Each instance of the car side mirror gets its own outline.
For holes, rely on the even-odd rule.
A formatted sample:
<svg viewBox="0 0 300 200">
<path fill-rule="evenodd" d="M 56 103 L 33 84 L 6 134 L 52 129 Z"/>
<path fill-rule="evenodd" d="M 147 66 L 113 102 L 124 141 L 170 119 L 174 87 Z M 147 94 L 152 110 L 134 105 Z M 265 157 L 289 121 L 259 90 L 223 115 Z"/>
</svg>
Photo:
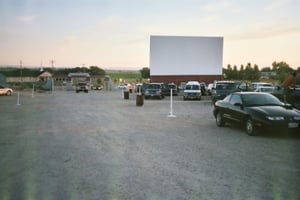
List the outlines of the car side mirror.
<svg viewBox="0 0 300 200">
<path fill-rule="evenodd" d="M 235 105 L 233 106 L 239 106 L 242 110 L 243 108 L 243 104 L 238 102 L 233 104 Z"/>
</svg>

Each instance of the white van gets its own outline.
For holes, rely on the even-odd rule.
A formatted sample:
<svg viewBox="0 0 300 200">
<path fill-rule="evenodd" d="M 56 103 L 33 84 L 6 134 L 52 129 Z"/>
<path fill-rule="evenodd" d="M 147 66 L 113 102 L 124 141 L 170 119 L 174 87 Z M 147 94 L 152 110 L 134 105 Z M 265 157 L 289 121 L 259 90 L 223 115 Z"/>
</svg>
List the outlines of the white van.
<svg viewBox="0 0 300 200">
<path fill-rule="evenodd" d="M 193 99 L 201 100 L 201 90 L 200 83 L 197 81 L 189 81 L 185 86 L 185 88 L 183 94 L 183 100 L 192 99 Z"/>
</svg>

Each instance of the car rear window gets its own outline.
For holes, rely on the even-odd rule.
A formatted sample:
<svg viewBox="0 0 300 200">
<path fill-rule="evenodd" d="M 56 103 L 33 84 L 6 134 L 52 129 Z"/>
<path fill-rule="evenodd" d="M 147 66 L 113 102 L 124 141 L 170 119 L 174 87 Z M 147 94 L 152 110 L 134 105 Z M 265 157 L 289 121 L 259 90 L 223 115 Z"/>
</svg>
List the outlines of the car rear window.
<svg viewBox="0 0 300 200">
<path fill-rule="evenodd" d="M 148 89 L 159 89 L 162 87 L 160 85 L 156 84 L 149 84 L 147 88 Z"/>
</svg>

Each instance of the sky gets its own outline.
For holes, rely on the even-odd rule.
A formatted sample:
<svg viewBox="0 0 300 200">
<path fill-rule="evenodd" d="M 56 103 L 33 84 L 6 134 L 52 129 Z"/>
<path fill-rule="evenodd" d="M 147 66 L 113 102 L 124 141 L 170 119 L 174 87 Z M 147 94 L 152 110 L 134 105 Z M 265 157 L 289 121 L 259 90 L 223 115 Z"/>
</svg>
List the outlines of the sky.
<svg viewBox="0 0 300 200">
<path fill-rule="evenodd" d="M 150 35 L 191 36 L 219 36 L 224 37 L 223 50 L 223 66 L 247 64 L 257 64 L 259 68 L 270 67 L 274 61 L 278 62 L 283 61 L 289 64 L 293 68 L 300 67 L 300 0 L 263 0 L 259 1 L 237 0 L 0 0 L 0 65 L 19 65 L 21 60 L 23 66 L 39 66 L 50 67 L 53 59 L 55 67 L 97 66 L 106 69 L 112 68 L 127 69 L 140 69 L 144 67 L 149 67 Z"/>
</svg>

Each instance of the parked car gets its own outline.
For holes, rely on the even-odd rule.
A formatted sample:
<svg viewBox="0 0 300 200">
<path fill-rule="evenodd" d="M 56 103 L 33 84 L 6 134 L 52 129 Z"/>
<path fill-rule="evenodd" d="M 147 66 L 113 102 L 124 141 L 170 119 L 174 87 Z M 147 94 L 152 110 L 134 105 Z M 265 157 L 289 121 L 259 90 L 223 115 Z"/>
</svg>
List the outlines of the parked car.
<svg viewBox="0 0 300 200">
<path fill-rule="evenodd" d="M 199 82 L 197 81 L 189 81 L 185 86 L 185 88 L 183 94 L 183 100 L 192 99 L 201 100 L 201 87 Z"/>
<path fill-rule="evenodd" d="M 164 98 L 163 91 L 162 93 L 163 89 L 163 83 L 148 83 L 146 87 L 144 93 L 145 99 L 152 98 L 157 98 L 161 99 Z"/>
<path fill-rule="evenodd" d="M 5 95 L 10 96 L 13 92 L 14 91 L 10 88 L 6 87 L 0 85 L 0 95 Z"/>
<path fill-rule="evenodd" d="M 172 89 L 172 96 L 176 96 L 178 95 L 177 88 L 176 84 L 172 83 L 167 83 L 169 84 L 164 84 L 163 91 L 163 95 L 166 96 L 170 96 L 171 91 Z"/>
<path fill-rule="evenodd" d="M 238 91 L 247 91 L 251 90 L 247 83 L 246 82 L 228 81 L 216 81 L 213 86 L 211 92 L 212 90 L 212 101 L 214 105 L 216 101 L 224 99 L 226 96 L 233 92 Z"/>
<path fill-rule="evenodd" d="M 249 92 L 233 92 L 224 99 L 215 103 L 213 113 L 215 117 L 217 126 L 224 126 L 226 122 L 231 122 L 238 123 L 244 126 L 247 134 L 250 135 L 256 135 L 260 129 L 286 130 L 295 130 L 299 131 L 300 123 L 300 111 L 294 108 L 289 104 L 285 104 L 273 95 L 267 93 Z"/>
<path fill-rule="evenodd" d="M 275 86 L 271 83 L 261 82 L 252 82 L 250 87 L 254 88 L 252 89 L 254 90 L 261 87 L 271 87 Z"/>
<path fill-rule="evenodd" d="M 216 101 L 224 99 L 225 97 L 233 91 L 235 90 L 236 86 L 235 82 L 233 81 L 216 81 L 213 86 L 212 89 L 212 102 L 215 103 Z"/>
<path fill-rule="evenodd" d="M 275 89 L 275 87 L 271 86 L 260 86 L 258 87 L 253 91 L 258 92 L 262 92 L 273 93 Z"/>
<path fill-rule="evenodd" d="M 204 82 L 200 82 L 199 85 L 200 83 L 201 95 L 203 96 L 207 95 L 208 91 L 207 93 L 208 88 L 206 83 Z"/>
<path fill-rule="evenodd" d="M 80 93 L 78 92 L 82 91 L 86 93 L 88 93 L 89 88 L 87 83 L 81 82 L 83 83 L 77 83 L 76 86 L 76 93 Z"/>
<path fill-rule="evenodd" d="M 213 83 L 209 83 L 207 87 L 207 91 L 208 95 L 212 96 L 211 95 L 212 93 L 212 89 L 214 84 Z"/>
<path fill-rule="evenodd" d="M 92 85 L 91 88 L 93 90 L 102 90 L 103 88 L 103 86 L 101 85 Z"/>
</svg>

